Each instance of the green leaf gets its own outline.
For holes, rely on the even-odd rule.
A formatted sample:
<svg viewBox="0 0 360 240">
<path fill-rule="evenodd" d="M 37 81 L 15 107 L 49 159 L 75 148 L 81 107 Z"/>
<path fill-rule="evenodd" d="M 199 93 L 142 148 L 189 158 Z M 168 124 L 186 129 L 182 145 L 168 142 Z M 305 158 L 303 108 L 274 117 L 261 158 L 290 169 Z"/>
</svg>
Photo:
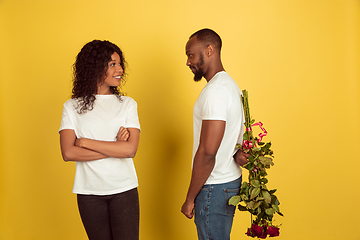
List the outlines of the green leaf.
<svg viewBox="0 0 360 240">
<path fill-rule="evenodd" d="M 262 195 L 264 198 L 266 203 L 270 204 L 271 202 L 271 197 L 268 191 L 263 191 L 265 190 L 261 191 Z"/>
<path fill-rule="evenodd" d="M 259 196 L 260 190 L 260 189 L 261 188 L 258 187 L 254 188 L 251 192 L 250 199 L 254 199 L 258 194 Z"/>
<path fill-rule="evenodd" d="M 248 183 L 247 182 L 243 182 L 241 185 L 242 190 L 243 189 L 247 187 L 248 185 Z"/>
<path fill-rule="evenodd" d="M 232 197 L 229 199 L 229 205 L 231 205 L 236 206 L 241 200 L 240 196 L 237 195 Z"/>
<path fill-rule="evenodd" d="M 262 205 L 264 208 L 270 208 L 270 205 L 268 204 L 264 201 L 263 200 Z"/>
<path fill-rule="evenodd" d="M 250 172 L 254 167 L 253 163 L 249 161 L 247 164 L 243 165 L 243 168 L 245 168 L 249 170 Z"/>
<path fill-rule="evenodd" d="M 250 185 L 248 185 L 245 190 L 246 197 L 247 196 L 251 195 L 250 194 L 250 190 L 249 192 L 250 188 Z"/>
<path fill-rule="evenodd" d="M 281 212 L 277 212 L 280 216 L 284 216 Z"/>
<path fill-rule="evenodd" d="M 251 201 L 247 203 L 247 207 L 251 209 L 253 209 L 255 202 L 253 201 Z"/>
<path fill-rule="evenodd" d="M 270 216 L 272 216 L 275 212 L 276 211 L 272 208 L 269 208 L 265 210 L 266 214 Z"/>
<path fill-rule="evenodd" d="M 254 204 L 254 208 L 252 209 L 255 209 L 259 207 L 261 203 L 262 202 L 257 202 Z"/>
<path fill-rule="evenodd" d="M 239 210 L 242 211 L 248 211 L 248 209 L 246 207 L 239 204 L 238 207 Z"/>
<path fill-rule="evenodd" d="M 275 195 L 271 195 L 271 204 L 280 205 L 280 203 Z"/>
<path fill-rule="evenodd" d="M 280 211 L 278 205 L 273 204 L 272 207 L 276 212 L 279 212 Z"/>
<path fill-rule="evenodd" d="M 257 180 L 254 179 L 250 181 L 250 184 L 255 187 L 260 187 L 260 182 Z"/>
<path fill-rule="evenodd" d="M 265 144 L 264 148 L 270 149 L 271 146 L 271 142 L 269 142 Z"/>
<path fill-rule="evenodd" d="M 257 214 L 258 216 L 261 212 L 261 208 L 257 208 Z"/>
<path fill-rule="evenodd" d="M 278 190 L 276 189 L 272 189 L 274 190 L 270 190 L 269 193 L 272 194 L 276 192 Z"/>
<path fill-rule="evenodd" d="M 264 184 L 268 183 L 268 179 L 264 178 L 263 177 L 260 181 L 264 183 Z"/>
<path fill-rule="evenodd" d="M 248 201 L 249 199 L 247 195 L 243 194 L 241 196 L 242 201 Z"/>
<path fill-rule="evenodd" d="M 259 201 L 266 200 L 262 197 L 258 196 L 255 200 L 255 201 Z"/>
<path fill-rule="evenodd" d="M 265 165 L 265 167 L 269 167 L 274 165 L 273 160 L 272 162 L 272 158 L 261 156 L 259 157 L 259 161 Z"/>
</svg>

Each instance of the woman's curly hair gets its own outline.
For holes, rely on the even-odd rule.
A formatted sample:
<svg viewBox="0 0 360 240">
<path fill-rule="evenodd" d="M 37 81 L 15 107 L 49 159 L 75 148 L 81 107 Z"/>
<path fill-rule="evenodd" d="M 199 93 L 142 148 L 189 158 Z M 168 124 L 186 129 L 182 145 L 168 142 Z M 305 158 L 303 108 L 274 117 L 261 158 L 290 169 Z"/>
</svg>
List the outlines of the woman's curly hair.
<svg viewBox="0 0 360 240">
<path fill-rule="evenodd" d="M 104 81 L 108 67 L 108 62 L 110 62 L 112 54 L 115 52 L 119 54 L 123 73 L 121 81 L 121 85 L 125 84 L 126 62 L 124 58 L 123 53 L 118 46 L 108 41 L 94 40 L 86 44 L 85 44 L 77 56 L 73 68 L 73 80 L 72 99 L 77 99 L 78 103 L 77 110 L 79 114 L 84 113 L 93 109 L 94 102 L 96 98 L 95 94 L 97 93 L 98 85 Z M 123 95 L 120 91 L 121 86 L 115 87 L 111 86 L 110 89 L 111 93 L 116 95 L 121 101 L 121 95 Z"/>
</svg>

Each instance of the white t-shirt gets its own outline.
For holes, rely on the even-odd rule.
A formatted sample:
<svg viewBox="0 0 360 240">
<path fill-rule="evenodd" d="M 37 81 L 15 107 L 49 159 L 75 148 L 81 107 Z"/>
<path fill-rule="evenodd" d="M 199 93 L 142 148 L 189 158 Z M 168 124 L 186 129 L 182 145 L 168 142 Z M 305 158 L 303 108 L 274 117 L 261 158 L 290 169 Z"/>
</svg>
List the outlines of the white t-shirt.
<svg viewBox="0 0 360 240">
<path fill-rule="evenodd" d="M 71 99 L 64 103 L 60 129 L 59 132 L 64 129 L 70 129 L 74 130 L 77 138 L 86 138 L 107 141 L 116 141 L 117 134 L 121 126 L 128 128 L 140 128 L 137 111 L 137 104 L 131 97 L 122 96 L 121 101 L 114 95 L 95 95 L 96 99 L 92 110 L 82 114 L 78 114 L 76 109 L 77 103 L 76 99 Z M 76 162 L 76 171 L 73 189 L 73 193 L 82 194 L 109 195 L 123 192 L 134 188 L 138 186 L 137 176 L 132 158 L 114 158 L 111 157 L 93 161 Z"/>
<path fill-rule="evenodd" d="M 236 82 L 224 71 L 217 73 L 206 85 L 203 89 L 194 105 L 193 114 L 193 129 L 194 133 L 193 154 L 193 160 L 199 145 L 202 124 L 202 120 L 219 120 L 226 121 L 226 125 L 224 135 L 216 156 L 215 166 L 205 184 L 218 184 L 232 181 L 240 177 L 242 172 L 241 168 L 236 163 L 233 158 L 235 151 L 235 145 L 242 142 L 242 138 L 244 130 L 244 120 L 243 107 L 241 101 L 241 96 L 242 94 Z"/>
</svg>

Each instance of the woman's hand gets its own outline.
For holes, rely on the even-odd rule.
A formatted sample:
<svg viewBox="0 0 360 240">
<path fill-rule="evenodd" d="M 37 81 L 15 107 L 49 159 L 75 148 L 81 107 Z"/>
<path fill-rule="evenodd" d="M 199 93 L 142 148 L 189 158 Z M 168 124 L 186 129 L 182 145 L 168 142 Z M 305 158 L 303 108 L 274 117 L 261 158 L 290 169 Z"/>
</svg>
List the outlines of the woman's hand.
<svg viewBox="0 0 360 240">
<path fill-rule="evenodd" d="M 130 135 L 128 130 L 126 128 L 122 127 L 121 127 L 117 135 L 116 140 L 119 141 L 127 141 Z"/>
<path fill-rule="evenodd" d="M 61 151 L 64 161 L 91 161 L 106 158 L 107 156 L 98 152 L 94 151 L 84 148 L 84 146 L 86 143 L 87 138 L 76 138 L 75 131 L 71 129 L 65 129 L 60 131 L 60 141 Z"/>
<path fill-rule="evenodd" d="M 74 145 L 78 147 L 84 147 L 83 141 L 84 143 L 85 138 L 76 138 Z"/>
<path fill-rule="evenodd" d="M 130 135 L 128 130 L 126 128 L 122 127 L 121 127 L 116 137 L 117 141 L 127 141 Z M 78 147 L 86 148 L 85 144 L 87 140 L 86 138 L 76 138 L 74 145 Z"/>
<path fill-rule="evenodd" d="M 128 129 L 121 127 L 116 137 L 117 141 L 105 141 L 86 138 L 77 138 L 72 141 L 73 145 L 82 149 L 86 149 L 94 151 L 99 153 L 108 157 L 119 158 L 134 158 L 136 154 L 138 146 L 139 140 L 139 136 L 140 130 L 136 128 L 130 128 Z"/>
</svg>

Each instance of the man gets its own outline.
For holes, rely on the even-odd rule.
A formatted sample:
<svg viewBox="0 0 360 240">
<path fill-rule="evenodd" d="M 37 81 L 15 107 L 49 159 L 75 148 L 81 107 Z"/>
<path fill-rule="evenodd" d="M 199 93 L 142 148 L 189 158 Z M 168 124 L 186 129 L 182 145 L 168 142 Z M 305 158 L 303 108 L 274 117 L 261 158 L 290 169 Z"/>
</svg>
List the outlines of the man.
<svg viewBox="0 0 360 240">
<path fill-rule="evenodd" d="M 244 129 L 244 119 L 241 101 L 241 92 L 235 81 L 226 73 L 222 64 L 220 55 L 222 43 L 221 39 L 217 33 L 209 29 L 202 29 L 191 35 L 186 45 L 187 64 L 194 74 L 194 80 L 199 81 L 204 77 L 207 83 L 195 103 L 193 111 L 193 127 L 194 135 L 192 176 L 186 199 L 181 210 L 184 215 L 191 219 L 195 213 L 195 223 L 197 227 L 198 236 L 199 240 L 229 240 L 235 210 L 235 206 L 228 205 L 228 200 L 233 196 L 238 194 L 241 183 L 241 166 L 247 162 L 247 155 L 239 151 L 234 156 L 236 143 L 241 142 Z"/>
</svg>

